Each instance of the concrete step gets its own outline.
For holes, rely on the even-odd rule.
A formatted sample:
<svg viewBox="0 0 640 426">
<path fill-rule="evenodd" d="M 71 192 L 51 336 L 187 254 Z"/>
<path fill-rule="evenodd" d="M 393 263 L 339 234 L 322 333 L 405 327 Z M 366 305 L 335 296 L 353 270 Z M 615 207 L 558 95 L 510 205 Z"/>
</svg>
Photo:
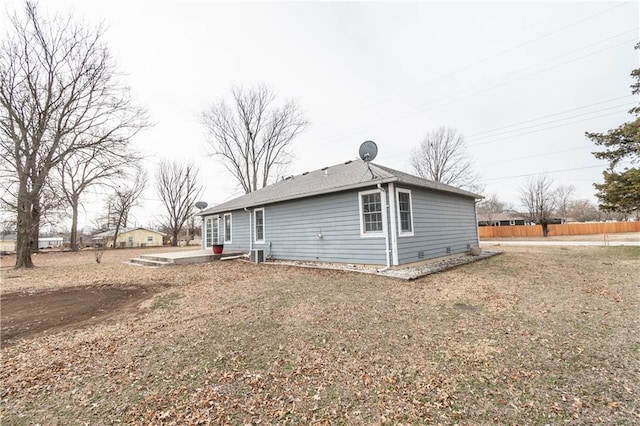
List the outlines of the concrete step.
<svg viewBox="0 0 640 426">
<path fill-rule="evenodd" d="M 169 262 L 176 265 L 181 264 L 204 263 L 219 259 L 221 255 L 215 255 L 209 251 L 195 251 L 191 252 L 185 252 L 158 254 L 142 255 L 138 258 L 155 262 Z"/>
<path fill-rule="evenodd" d="M 147 261 L 168 262 L 173 262 L 173 258 L 168 256 L 164 256 L 161 254 L 152 254 L 148 255 L 146 254 L 142 254 L 144 255 L 140 255 L 138 259 L 147 260 Z"/>
<path fill-rule="evenodd" d="M 129 260 L 129 263 L 137 265 L 153 267 L 159 267 L 174 266 L 175 264 L 174 262 L 163 260 L 156 260 L 143 258 L 133 258 Z"/>
</svg>

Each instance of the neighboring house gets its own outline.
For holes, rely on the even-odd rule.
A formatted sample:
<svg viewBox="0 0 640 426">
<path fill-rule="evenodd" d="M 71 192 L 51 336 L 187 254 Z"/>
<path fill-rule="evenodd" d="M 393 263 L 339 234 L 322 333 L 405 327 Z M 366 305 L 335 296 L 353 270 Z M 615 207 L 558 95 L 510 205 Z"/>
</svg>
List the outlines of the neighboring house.
<svg viewBox="0 0 640 426">
<path fill-rule="evenodd" d="M 164 234 L 158 231 L 151 230 L 143 227 L 140 227 L 131 229 L 125 228 L 119 230 L 116 247 L 122 248 L 129 247 L 162 246 Z M 109 230 L 93 236 L 93 241 L 104 245 L 104 247 L 114 247 L 113 238 L 116 230 Z"/>
<path fill-rule="evenodd" d="M 0 236 L 0 253 L 12 253 L 16 251 L 16 246 L 17 234 L 8 234 Z"/>
<path fill-rule="evenodd" d="M 39 237 L 38 242 L 38 249 L 59 249 L 63 248 L 63 237 Z"/>
<path fill-rule="evenodd" d="M 360 160 L 356 160 L 287 178 L 254 192 L 210 208 L 200 213 L 204 221 L 203 249 L 218 243 L 224 244 L 224 250 L 237 251 L 264 250 L 265 258 L 370 264 L 393 266 L 464 252 L 479 244 L 475 203 L 480 196 L 454 187 L 427 180 L 385 167 Z"/>
<path fill-rule="evenodd" d="M 63 237 L 39 237 L 38 242 L 38 249 L 63 249 Z M 1 237 L 0 242 L 0 253 L 12 253 L 16 251 L 16 246 L 17 238 L 16 234 L 9 234 Z"/>
<path fill-rule="evenodd" d="M 509 226 L 532 225 L 536 225 L 537 223 L 524 214 L 516 212 L 505 212 L 501 213 L 487 214 L 478 213 L 478 226 Z M 548 224 L 559 224 L 563 223 L 562 219 L 558 218 L 548 218 Z"/>
<path fill-rule="evenodd" d="M 483 214 L 478 212 L 478 226 L 506 226 L 527 225 L 531 223 L 526 216 L 522 214 L 515 212 L 501 212 L 503 213 Z"/>
</svg>

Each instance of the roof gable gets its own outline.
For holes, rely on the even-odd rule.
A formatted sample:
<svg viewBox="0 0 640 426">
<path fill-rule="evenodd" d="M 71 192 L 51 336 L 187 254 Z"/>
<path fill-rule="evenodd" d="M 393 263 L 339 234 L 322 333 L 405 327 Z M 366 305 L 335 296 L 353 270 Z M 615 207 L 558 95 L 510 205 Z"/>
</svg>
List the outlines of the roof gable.
<svg viewBox="0 0 640 426">
<path fill-rule="evenodd" d="M 482 198 L 479 195 L 450 186 L 420 178 L 406 173 L 357 159 L 336 165 L 286 178 L 256 191 L 206 209 L 198 214 L 204 216 L 246 208 L 256 207 L 273 203 L 360 188 L 374 186 L 380 183 L 397 182 L 408 185 L 443 191 L 474 198 Z"/>
</svg>

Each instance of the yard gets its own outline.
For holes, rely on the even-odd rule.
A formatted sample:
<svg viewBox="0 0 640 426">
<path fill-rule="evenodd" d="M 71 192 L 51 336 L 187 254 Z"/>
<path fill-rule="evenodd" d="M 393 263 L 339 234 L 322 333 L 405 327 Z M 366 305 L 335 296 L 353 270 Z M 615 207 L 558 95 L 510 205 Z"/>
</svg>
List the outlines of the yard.
<svg viewBox="0 0 640 426">
<path fill-rule="evenodd" d="M 502 247 L 504 254 L 410 282 L 351 272 L 308 269 L 231 261 L 153 269 L 125 265 L 120 262 L 139 253 L 135 250 L 107 251 L 98 265 L 90 252 L 37 254 L 35 270 L 13 271 L 13 258 L 2 258 L 2 364 L 0 368 L 2 424 L 192 424 L 200 422 L 240 424 L 369 424 L 373 423 L 510 424 L 627 424 L 640 423 L 640 247 Z"/>
</svg>

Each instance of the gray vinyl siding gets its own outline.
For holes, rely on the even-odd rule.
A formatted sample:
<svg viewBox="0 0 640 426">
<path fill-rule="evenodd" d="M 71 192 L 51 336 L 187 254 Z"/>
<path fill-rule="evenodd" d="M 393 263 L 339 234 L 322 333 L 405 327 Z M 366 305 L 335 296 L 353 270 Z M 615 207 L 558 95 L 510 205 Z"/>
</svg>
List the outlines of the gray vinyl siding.
<svg viewBox="0 0 640 426">
<path fill-rule="evenodd" d="M 398 259 L 400 264 L 409 263 L 427 259 L 465 252 L 471 246 L 477 246 L 477 225 L 475 219 L 475 202 L 474 198 L 447 193 L 416 188 L 410 188 L 412 192 L 412 201 L 414 232 L 413 236 L 399 236 L 398 241 Z M 449 247 L 451 252 L 446 252 Z"/>
<path fill-rule="evenodd" d="M 232 212 L 232 239 L 231 243 L 224 242 L 224 252 L 237 251 L 249 251 L 249 213 L 243 210 L 237 210 Z M 224 232 L 224 224 L 223 220 L 225 212 L 220 215 L 221 219 L 220 226 L 220 237 L 223 238 Z"/>
<path fill-rule="evenodd" d="M 362 237 L 360 233 L 359 200 L 357 191 L 349 191 L 260 206 L 264 208 L 265 238 L 264 244 L 252 243 L 253 249 L 265 249 L 265 255 L 274 259 L 369 264 L 386 264 L 385 240 L 384 235 L 377 237 Z M 243 211 L 233 211 L 233 244 L 229 246 L 230 250 L 249 250 L 248 215 Z"/>
<path fill-rule="evenodd" d="M 372 187 L 293 200 L 256 207 L 264 209 L 264 243 L 256 244 L 252 222 L 246 210 L 232 210 L 232 244 L 225 243 L 225 252 L 236 251 L 248 252 L 250 248 L 265 250 L 265 255 L 274 259 L 386 265 L 386 241 L 385 236 L 361 237 L 359 193 Z M 464 252 L 471 246 L 477 245 L 477 226 L 475 216 L 475 200 L 470 197 L 422 188 L 401 186 L 400 189 L 411 189 L 413 236 L 397 236 L 399 265 Z M 224 227 L 221 219 L 221 232 Z"/>
</svg>

